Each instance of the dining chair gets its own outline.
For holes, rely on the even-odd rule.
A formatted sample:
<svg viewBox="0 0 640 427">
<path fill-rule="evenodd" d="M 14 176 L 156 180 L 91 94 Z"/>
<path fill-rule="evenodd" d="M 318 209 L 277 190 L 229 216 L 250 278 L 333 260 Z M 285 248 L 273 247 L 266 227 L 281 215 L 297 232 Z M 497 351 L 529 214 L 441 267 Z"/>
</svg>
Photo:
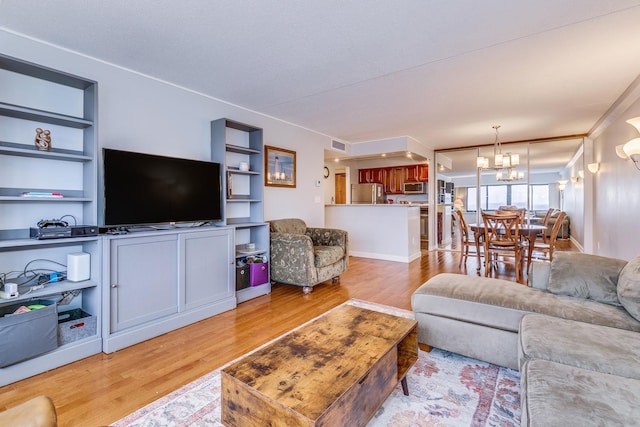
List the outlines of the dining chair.
<svg viewBox="0 0 640 427">
<path fill-rule="evenodd" d="M 496 214 L 498 214 L 502 215 L 507 214 L 518 213 L 520 225 L 524 224 L 524 223 L 526 219 L 526 209 L 524 208 L 518 208 L 514 206 L 501 206 L 496 210 Z"/>
<path fill-rule="evenodd" d="M 537 240 L 533 243 L 533 248 L 534 254 L 542 252 L 543 258 L 537 257 L 535 258 L 538 259 L 547 260 L 551 262 L 553 259 L 553 254 L 557 240 L 557 237 L 563 220 L 566 215 L 566 212 L 562 211 L 558 214 L 556 222 L 553 227 L 549 237 L 546 242 L 541 242 Z"/>
<path fill-rule="evenodd" d="M 555 208 L 550 208 L 545 215 L 544 219 L 543 220 L 543 226 L 548 227 L 549 222 L 556 210 Z M 550 243 L 548 242 L 550 235 L 548 238 L 547 234 L 546 229 L 538 236 L 541 241 L 545 243 Z"/>
<path fill-rule="evenodd" d="M 522 271 L 523 263 L 524 243 L 520 240 L 519 231 L 521 215 L 519 212 L 515 211 L 510 213 L 505 212 L 492 214 L 484 212 L 482 214 L 484 226 L 484 244 L 485 266 L 485 276 L 489 277 L 497 262 L 509 263 L 508 259 L 512 258 L 515 266 L 516 274 L 516 281 L 522 283 Z"/>
<path fill-rule="evenodd" d="M 461 255 L 459 264 L 459 268 L 461 268 L 464 262 L 465 266 L 469 255 L 469 250 L 470 246 L 476 247 L 476 253 L 477 255 L 480 249 L 476 246 L 474 236 L 473 238 L 473 233 L 468 226 L 468 225 L 461 210 L 455 210 L 454 217 L 457 223 L 457 227 L 460 232 L 460 237 Z"/>
</svg>

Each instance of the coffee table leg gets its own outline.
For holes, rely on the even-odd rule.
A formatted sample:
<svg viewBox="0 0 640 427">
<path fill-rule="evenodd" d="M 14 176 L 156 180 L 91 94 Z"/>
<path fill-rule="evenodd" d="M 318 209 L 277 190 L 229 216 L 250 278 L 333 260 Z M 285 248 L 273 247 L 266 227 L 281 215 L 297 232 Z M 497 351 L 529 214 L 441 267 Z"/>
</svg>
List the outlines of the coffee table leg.
<svg viewBox="0 0 640 427">
<path fill-rule="evenodd" d="M 409 394 L 408 386 L 406 376 L 401 379 L 401 382 L 403 393 L 406 396 L 410 395 Z"/>
</svg>

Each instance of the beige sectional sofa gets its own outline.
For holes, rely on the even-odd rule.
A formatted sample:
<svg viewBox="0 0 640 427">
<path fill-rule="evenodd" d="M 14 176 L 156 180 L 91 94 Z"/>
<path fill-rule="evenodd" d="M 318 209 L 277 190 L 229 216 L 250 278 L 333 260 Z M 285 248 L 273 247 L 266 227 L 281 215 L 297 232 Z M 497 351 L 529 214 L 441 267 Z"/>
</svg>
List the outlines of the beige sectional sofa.
<svg viewBox="0 0 640 427">
<path fill-rule="evenodd" d="M 553 263 L 534 263 L 530 270 L 530 287 L 503 280 L 456 274 L 439 274 L 423 284 L 412 296 L 412 306 L 419 324 L 418 338 L 421 343 L 521 371 L 522 425 L 533 426 L 608 425 L 633 425 L 640 422 L 640 407 L 636 403 L 640 388 L 640 257 L 629 262 L 586 254 L 561 252 L 556 254 Z"/>
</svg>

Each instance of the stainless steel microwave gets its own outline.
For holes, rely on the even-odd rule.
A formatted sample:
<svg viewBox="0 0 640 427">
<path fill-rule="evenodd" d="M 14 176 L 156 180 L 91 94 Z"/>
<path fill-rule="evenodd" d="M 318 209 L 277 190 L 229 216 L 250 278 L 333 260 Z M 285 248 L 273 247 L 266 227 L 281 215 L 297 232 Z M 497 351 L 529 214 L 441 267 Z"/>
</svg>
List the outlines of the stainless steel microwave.
<svg viewBox="0 0 640 427">
<path fill-rule="evenodd" d="M 404 194 L 422 194 L 426 193 L 426 187 L 427 183 L 425 182 L 406 182 L 405 181 L 403 191 L 404 189 Z"/>
</svg>

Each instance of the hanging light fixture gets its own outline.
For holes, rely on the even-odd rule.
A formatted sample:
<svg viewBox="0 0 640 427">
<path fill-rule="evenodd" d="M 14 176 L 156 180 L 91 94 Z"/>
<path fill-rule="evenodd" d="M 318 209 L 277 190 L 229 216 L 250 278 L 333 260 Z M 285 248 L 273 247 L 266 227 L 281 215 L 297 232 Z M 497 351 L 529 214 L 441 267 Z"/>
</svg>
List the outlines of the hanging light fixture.
<svg viewBox="0 0 640 427">
<path fill-rule="evenodd" d="M 519 172 L 512 168 L 514 168 L 519 165 L 519 154 L 511 153 L 508 152 L 503 155 L 499 135 L 499 131 L 500 125 L 495 125 L 491 127 L 495 130 L 494 153 L 494 166 L 491 168 L 489 158 L 481 156 L 477 156 L 477 168 L 483 170 L 496 170 L 496 181 L 514 181 L 524 179 L 524 172 Z"/>
</svg>

